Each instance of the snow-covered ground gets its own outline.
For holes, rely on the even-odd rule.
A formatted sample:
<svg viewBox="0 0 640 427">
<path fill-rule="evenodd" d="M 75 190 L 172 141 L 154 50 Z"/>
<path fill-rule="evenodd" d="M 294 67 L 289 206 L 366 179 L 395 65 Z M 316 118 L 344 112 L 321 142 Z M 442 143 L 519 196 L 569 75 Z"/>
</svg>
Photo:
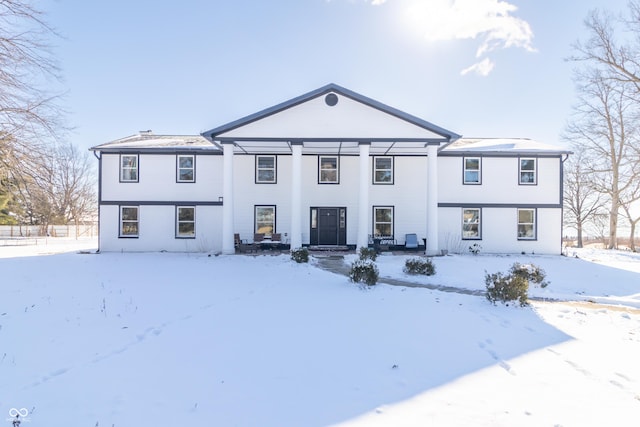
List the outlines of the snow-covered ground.
<svg viewBox="0 0 640 427">
<path fill-rule="evenodd" d="M 640 418 L 640 257 L 636 254 L 611 251 L 583 250 L 576 257 L 460 255 L 434 258 L 437 274 L 428 278 L 409 277 L 401 271 L 407 256 L 380 256 L 377 263 L 384 277 L 471 289 L 484 289 L 484 272 L 506 271 L 514 262 L 531 262 L 544 268 L 551 283 L 546 289 L 531 289 L 531 294 L 541 298 L 528 307 L 492 305 L 483 297 L 381 284 L 366 290 L 312 264 L 296 264 L 286 256 L 210 256 L 202 254 L 138 253 L 91 253 L 97 242 L 49 239 L 34 246 L 0 246 L 0 425 L 11 425 L 9 413 L 29 412 L 23 426 L 328 426 L 637 426 Z"/>
</svg>

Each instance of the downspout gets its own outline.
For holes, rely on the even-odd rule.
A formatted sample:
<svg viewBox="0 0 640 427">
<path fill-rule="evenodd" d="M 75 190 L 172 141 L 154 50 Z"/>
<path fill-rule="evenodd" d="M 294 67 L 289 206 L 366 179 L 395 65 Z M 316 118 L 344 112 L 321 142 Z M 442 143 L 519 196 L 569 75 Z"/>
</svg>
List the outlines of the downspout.
<svg viewBox="0 0 640 427">
<path fill-rule="evenodd" d="M 102 193 L 102 164 L 101 153 L 97 151 L 92 150 L 94 156 L 99 160 L 98 171 L 98 217 L 97 224 L 98 244 L 98 248 L 96 253 L 100 253 L 100 245 L 101 241 L 100 234 L 100 228 L 101 220 L 100 222 L 101 214 L 100 216 L 101 211 Z"/>
<path fill-rule="evenodd" d="M 565 153 L 563 159 L 561 156 L 560 171 L 560 196 L 561 218 L 561 233 L 560 237 L 561 243 L 560 248 L 561 246 L 561 255 L 563 255 L 562 245 L 563 241 L 564 219 L 564 164 L 568 159 L 570 154 Z"/>
</svg>

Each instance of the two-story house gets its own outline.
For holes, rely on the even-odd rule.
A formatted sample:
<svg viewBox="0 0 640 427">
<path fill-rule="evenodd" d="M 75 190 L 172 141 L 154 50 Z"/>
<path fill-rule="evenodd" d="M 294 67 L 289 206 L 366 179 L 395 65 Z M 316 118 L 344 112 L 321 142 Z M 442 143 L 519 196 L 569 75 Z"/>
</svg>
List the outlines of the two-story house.
<svg viewBox="0 0 640 427">
<path fill-rule="evenodd" d="M 305 246 L 338 247 L 367 247 L 376 236 L 404 244 L 405 234 L 416 233 L 429 253 L 464 252 L 476 242 L 484 252 L 561 253 L 563 163 L 568 151 L 526 139 L 470 139 L 336 85 L 332 84 L 195 136 L 157 135 L 145 132 L 93 147 L 99 166 L 100 251 L 205 251 L 234 253 L 234 235 L 251 241 L 255 233 L 280 235 L 283 242 L 293 248 Z"/>
</svg>

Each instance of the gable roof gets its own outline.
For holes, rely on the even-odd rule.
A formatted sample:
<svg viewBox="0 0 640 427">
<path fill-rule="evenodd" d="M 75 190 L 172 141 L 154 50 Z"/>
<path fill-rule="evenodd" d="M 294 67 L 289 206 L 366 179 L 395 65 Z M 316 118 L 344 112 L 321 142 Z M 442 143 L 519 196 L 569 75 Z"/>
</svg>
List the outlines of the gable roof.
<svg viewBox="0 0 640 427">
<path fill-rule="evenodd" d="M 224 139 L 224 135 L 232 131 L 280 113 L 330 93 L 335 93 L 410 124 L 429 132 L 437 135 L 437 139 L 441 142 L 449 142 L 460 137 L 460 135 L 440 127 L 434 124 L 372 99 L 335 84 L 331 83 L 315 90 L 242 118 L 204 132 L 200 134 L 211 141 Z M 252 140 L 258 140 L 260 136 L 256 135 Z M 347 140 L 355 138 L 341 138 L 342 141 Z M 403 138 L 397 138 L 398 141 Z"/>
</svg>

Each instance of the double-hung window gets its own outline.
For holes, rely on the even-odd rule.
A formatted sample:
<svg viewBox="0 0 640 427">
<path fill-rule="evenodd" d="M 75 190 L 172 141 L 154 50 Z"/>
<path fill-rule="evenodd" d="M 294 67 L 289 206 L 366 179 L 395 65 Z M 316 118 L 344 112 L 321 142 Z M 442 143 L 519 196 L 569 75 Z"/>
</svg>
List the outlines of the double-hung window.
<svg viewBox="0 0 640 427">
<path fill-rule="evenodd" d="M 394 208 L 390 206 L 373 206 L 373 218 L 374 216 L 373 227 L 374 227 L 373 234 L 375 238 L 392 238 L 394 233 L 394 225 L 393 220 L 394 212 Z"/>
<path fill-rule="evenodd" d="M 120 157 L 120 182 L 138 182 L 139 178 L 138 167 L 139 163 L 138 162 L 139 158 L 137 154 L 121 154 Z"/>
<path fill-rule="evenodd" d="M 465 157 L 463 161 L 464 161 L 464 184 L 481 184 L 481 159 L 477 158 Z"/>
<path fill-rule="evenodd" d="M 176 238 L 195 238 L 195 206 L 177 206 L 176 209 Z"/>
<path fill-rule="evenodd" d="M 120 206 L 120 222 L 119 237 L 139 237 L 139 206 Z"/>
<path fill-rule="evenodd" d="M 393 184 L 394 179 L 393 168 L 393 163 L 394 158 L 389 156 L 385 156 L 383 157 L 374 157 L 374 181 L 373 179 L 374 184 Z"/>
<path fill-rule="evenodd" d="M 190 183 L 195 182 L 195 155 L 177 155 L 177 175 L 176 180 L 181 183 L 184 182 L 188 182 Z"/>
<path fill-rule="evenodd" d="M 339 183 L 339 162 L 337 156 L 319 156 L 319 167 L 318 174 L 319 172 L 318 181 L 320 183 L 324 183 L 335 184 Z"/>
<path fill-rule="evenodd" d="M 481 239 L 481 210 L 478 208 L 464 208 L 463 211 L 462 236 L 463 239 Z"/>
<path fill-rule="evenodd" d="M 255 233 L 265 234 L 265 235 L 269 236 L 275 232 L 276 218 L 276 206 L 255 206 Z"/>
<path fill-rule="evenodd" d="M 257 155 L 256 158 L 256 183 L 276 183 L 276 156 L 272 155 Z"/>
<path fill-rule="evenodd" d="M 519 158 L 519 184 L 524 185 L 534 185 L 537 183 L 536 174 L 536 163 L 537 163 L 535 158 Z"/>
<path fill-rule="evenodd" d="M 536 209 L 518 209 L 517 212 L 518 221 L 517 228 L 517 236 L 519 240 L 535 240 L 537 231 L 536 228 Z"/>
</svg>

